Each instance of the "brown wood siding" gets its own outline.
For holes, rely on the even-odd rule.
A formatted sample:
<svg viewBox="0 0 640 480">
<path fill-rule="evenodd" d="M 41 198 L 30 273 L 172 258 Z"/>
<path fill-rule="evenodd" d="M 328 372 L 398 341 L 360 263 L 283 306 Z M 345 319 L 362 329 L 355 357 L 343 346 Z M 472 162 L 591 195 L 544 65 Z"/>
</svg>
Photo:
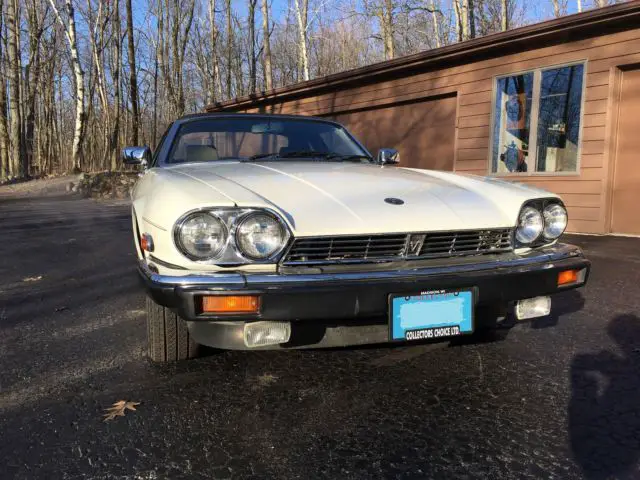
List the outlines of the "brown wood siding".
<svg viewBox="0 0 640 480">
<path fill-rule="evenodd" d="M 424 101 L 410 104 L 373 109 L 364 111 L 331 115 L 331 118 L 345 125 L 365 146 L 374 156 L 380 148 L 388 147 L 399 149 L 401 165 L 407 167 L 446 170 L 453 171 L 454 165 L 456 104 L 456 95 L 449 97 L 429 99 Z"/>
<path fill-rule="evenodd" d="M 502 177 L 549 190 L 564 197 L 570 216 L 569 231 L 606 233 L 607 202 L 605 192 L 610 159 L 607 137 L 609 129 L 612 92 L 612 70 L 621 65 L 640 63 L 640 27 L 620 32 L 545 47 L 431 71 L 338 89 L 332 92 L 287 101 L 252 110 L 262 112 L 304 114 L 334 117 L 345 123 L 374 151 L 382 137 L 388 147 L 400 145 L 404 159 L 416 148 L 435 148 L 447 149 L 454 145 L 455 171 L 483 175 L 489 172 L 490 159 L 492 96 L 496 77 L 534 69 L 575 62 L 585 62 L 585 85 L 581 140 L 580 171 L 575 174 L 561 175 L 523 175 Z M 413 127 L 417 113 L 410 106 L 397 106 L 398 102 L 416 102 L 412 105 L 428 104 L 433 99 L 458 93 L 458 101 L 453 138 L 433 133 L 429 128 Z M 423 142 L 415 134 L 419 132 L 440 140 Z M 396 145 L 387 144 L 388 139 L 396 139 Z M 387 130 L 387 136 L 379 137 L 381 130 Z M 411 122 L 402 121 L 410 114 Z M 421 160 L 419 165 L 432 165 Z M 359 109 L 369 109 L 361 112 L 353 112 Z"/>
</svg>

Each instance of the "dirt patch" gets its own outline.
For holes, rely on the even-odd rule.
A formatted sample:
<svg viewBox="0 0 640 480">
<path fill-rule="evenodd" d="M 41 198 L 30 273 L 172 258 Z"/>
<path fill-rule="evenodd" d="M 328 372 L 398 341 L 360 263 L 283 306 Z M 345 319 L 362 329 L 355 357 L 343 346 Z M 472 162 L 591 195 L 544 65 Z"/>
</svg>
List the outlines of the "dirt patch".
<svg viewBox="0 0 640 480">
<path fill-rule="evenodd" d="M 6 183 L 0 186 L 0 197 L 47 196 L 65 194 L 68 182 L 77 181 L 77 176 L 71 175 L 63 175 L 61 176 L 54 176 L 17 182 Z"/>
</svg>

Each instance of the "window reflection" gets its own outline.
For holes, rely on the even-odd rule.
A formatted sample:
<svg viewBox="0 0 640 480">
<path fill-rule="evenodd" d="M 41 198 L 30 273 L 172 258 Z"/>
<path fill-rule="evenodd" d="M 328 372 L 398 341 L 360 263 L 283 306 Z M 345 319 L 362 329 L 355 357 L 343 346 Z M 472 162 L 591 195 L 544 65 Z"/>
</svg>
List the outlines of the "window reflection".
<svg viewBox="0 0 640 480">
<path fill-rule="evenodd" d="M 498 79 L 495 109 L 496 114 L 495 118 L 493 140 L 493 171 L 501 173 L 506 172 L 526 172 L 528 168 L 527 161 L 529 142 L 533 84 L 533 72 L 525 74 Z"/>
<path fill-rule="evenodd" d="M 540 70 L 497 79 L 492 138 L 492 173 L 550 172 L 576 172 L 577 166 L 584 71 L 584 64 Z M 531 121 L 532 111 L 537 117 L 537 125 L 531 131 Z M 529 151 L 530 144 L 535 150 Z"/>
<path fill-rule="evenodd" d="M 577 166 L 578 148 L 583 75 L 583 65 L 575 65 L 542 72 L 538 124 L 536 170 L 545 172 L 564 171 L 575 171 Z"/>
</svg>

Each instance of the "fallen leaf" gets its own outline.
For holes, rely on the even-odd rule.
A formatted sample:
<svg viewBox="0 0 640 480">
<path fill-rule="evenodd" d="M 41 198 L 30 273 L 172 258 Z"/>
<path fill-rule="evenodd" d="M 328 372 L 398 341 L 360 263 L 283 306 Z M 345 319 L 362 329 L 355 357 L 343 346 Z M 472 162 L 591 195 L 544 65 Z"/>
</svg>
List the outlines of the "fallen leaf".
<svg viewBox="0 0 640 480">
<path fill-rule="evenodd" d="M 42 275 L 38 275 L 40 276 L 31 277 L 27 277 L 23 279 L 23 282 L 31 282 L 38 281 L 42 279 Z"/>
<path fill-rule="evenodd" d="M 141 403 L 137 402 L 121 400 L 116 402 L 109 408 L 104 411 L 109 412 L 103 415 L 105 417 L 103 421 L 107 421 L 115 419 L 116 416 L 124 416 L 127 409 L 132 411 L 136 411 L 135 407 Z"/>
</svg>

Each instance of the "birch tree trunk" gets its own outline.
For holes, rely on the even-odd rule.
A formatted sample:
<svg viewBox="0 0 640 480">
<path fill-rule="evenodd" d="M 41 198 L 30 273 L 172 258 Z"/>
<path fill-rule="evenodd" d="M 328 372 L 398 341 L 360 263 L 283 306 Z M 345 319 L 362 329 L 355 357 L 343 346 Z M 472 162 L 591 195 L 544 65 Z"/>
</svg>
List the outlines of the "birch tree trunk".
<svg viewBox="0 0 640 480">
<path fill-rule="evenodd" d="M 508 0 L 501 0 L 501 27 L 502 31 L 507 31 L 509 27 L 508 22 Z"/>
<path fill-rule="evenodd" d="M 136 66 L 136 58 L 133 23 L 132 12 L 132 0 L 126 0 L 126 5 L 128 48 L 129 74 L 129 82 L 131 109 L 132 109 L 130 145 L 138 145 L 139 129 L 140 116 L 139 109 L 138 88 Z"/>
<path fill-rule="evenodd" d="M 298 43 L 299 55 L 298 62 L 302 72 L 302 77 L 304 81 L 308 81 L 310 78 L 309 69 L 308 46 L 307 44 L 308 40 L 308 0 L 294 0 L 295 4 L 295 9 L 298 27 Z"/>
<path fill-rule="evenodd" d="M 19 24 L 17 0 L 8 0 L 7 7 L 8 47 L 8 64 L 10 96 L 9 101 L 10 123 L 11 161 L 11 173 L 22 178 L 28 175 L 28 166 L 24 146 L 24 139 L 22 129 L 22 121 L 20 105 L 21 100 L 20 83 L 21 79 L 19 53 L 20 49 L 19 44 Z"/>
<path fill-rule="evenodd" d="M 273 76 L 271 50 L 270 34 L 269 21 L 269 9 L 268 0 L 262 0 L 263 33 L 263 66 L 265 90 L 269 91 L 273 89 Z"/>
<path fill-rule="evenodd" d="M 436 48 L 440 48 L 442 45 L 440 37 L 440 30 L 438 13 L 439 9 L 439 3 L 437 6 L 434 0 L 431 1 L 429 6 L 433 25 L 433 29 L 435 40 Z"/>
<path fill-rule="evenodd" d="M 469 17 L 468 0 L 462 0 L 461 7 L 461 13 L 462 35 L 462 40 L 465 41 L 470 38 L 469 31 Z"/>
<path fill-rule="evenodd" d="M 54 0 L 48 0 L 59 22 L 64 30 L 70 48 L 75 80 L 76 100 L 76 112 L 74 133 L 72 151 L 72 159 L 74 171 L 81 171 L 83 160 L 83 149 L 84 133 L 86 128 L 85 121 L 85 105 L 84 74 L 80 61 L 78 50 L 77 42 L 75 18 L 75 13 L 72 0 L 65 0 L 65 8 L 68 20 L 68 26 L 64 21 L 56 5 Z"/>
<path fill-rule="evenodd" d="M 464 40 L 464 33 L 462 19 L 462 9 L 461 0 L 453 0 L 453 7 L 455 19 L 456 35 L 457 41 L 460 42 Z"/>
<path fill-rule="evenodd" d="M 577 10 L 578 12 L 582 12 L 582 2 L 581 0 L 577 0 Z"/>
</svg>

